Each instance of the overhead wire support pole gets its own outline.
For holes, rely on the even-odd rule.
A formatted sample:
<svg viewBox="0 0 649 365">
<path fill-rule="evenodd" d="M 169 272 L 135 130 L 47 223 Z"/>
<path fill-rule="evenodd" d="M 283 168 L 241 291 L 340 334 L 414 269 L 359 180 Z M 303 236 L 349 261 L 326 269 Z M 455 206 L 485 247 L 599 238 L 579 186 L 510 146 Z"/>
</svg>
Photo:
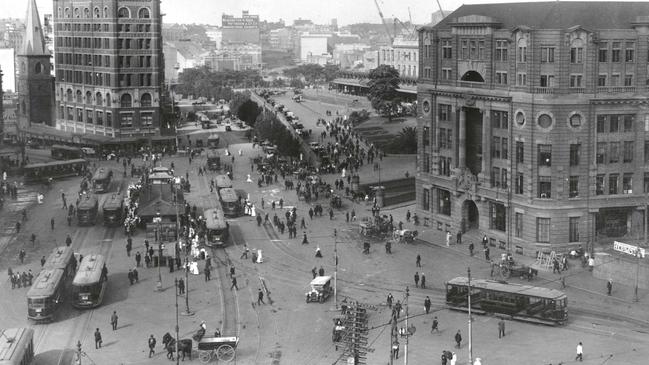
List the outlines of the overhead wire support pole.
<svg viewBox="0 0 649 365">
<path fill-rule="evenodd" d="M 409 305 L 409 289 L 410 288 L 406 287 L 406 293 L 405 304 L 406 310 L 405 327 L 405 331 L 406 341 L 404 347 L 404 365 L 408 365 L 408 349 L 410 332 L 409 331 L 408 323 L 409 309 L 408 311 Z"/>
<path fill-rule="evenodd" d="M 473 364 L 472 345 L 472 321 L 471 298 L 471 271 L 469 266 L 468 271 L 468 318 L 469 316 L 468 323 L 468 338 L 469 360 L 469 364 Z"/>
</svg>

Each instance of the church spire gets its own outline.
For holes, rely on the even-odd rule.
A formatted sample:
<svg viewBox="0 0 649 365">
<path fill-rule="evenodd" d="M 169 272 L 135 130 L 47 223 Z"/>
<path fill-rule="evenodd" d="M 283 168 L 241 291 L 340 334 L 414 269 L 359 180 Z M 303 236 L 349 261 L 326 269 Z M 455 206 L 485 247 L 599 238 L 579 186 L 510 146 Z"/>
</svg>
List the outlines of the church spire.
<svg viewBox="0 0 649 365">
<path fill-rule="evenodd" d="M 36 5 L 36 0 L 29 0 L 28 5 L 26 18 L 25 22 L 26 26 L 21 53 L 23 55 L 48 55 L 50 54 L 46 47 L 39 14 Z"/>
</svg>

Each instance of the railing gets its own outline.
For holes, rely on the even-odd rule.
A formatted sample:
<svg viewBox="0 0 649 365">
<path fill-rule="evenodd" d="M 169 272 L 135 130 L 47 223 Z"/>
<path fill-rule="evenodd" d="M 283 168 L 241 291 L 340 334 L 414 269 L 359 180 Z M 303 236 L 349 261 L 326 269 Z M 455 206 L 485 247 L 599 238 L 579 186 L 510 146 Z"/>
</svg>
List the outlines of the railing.
<svg viewBox="0 0 649 365">
<path fill-rule="evenodd" d="M 533 92 L 536 94 L 554 94 L 555 92 L 555 88 L 551 87 L 534 87 Z"/>
<path fill-rule="evenodd" d="M 632 86 L 606 86 L 604 87 L 597 87 L 597 91 L 599 92 L 608 93 L 625 93 L 636 92 L 636 87 Z"/>
</svg>

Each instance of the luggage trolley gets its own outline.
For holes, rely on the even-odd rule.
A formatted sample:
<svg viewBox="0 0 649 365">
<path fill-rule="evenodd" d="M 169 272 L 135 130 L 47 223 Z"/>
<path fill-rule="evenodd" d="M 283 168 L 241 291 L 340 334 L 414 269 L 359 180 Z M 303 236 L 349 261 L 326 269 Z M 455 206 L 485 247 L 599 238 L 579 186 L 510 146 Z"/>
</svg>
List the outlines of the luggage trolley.
<svg viewBox="0 0 649 365">
<path fill-rule="evenodd" d="M 199 358 L 202 363 L 209 363 L 215 356 L 219 361 L 228 362 L 233 360 L 236 354 L 235 352 L 239 339 L 238 337 L 204 337 L 198 342 Z"/>
</svg>

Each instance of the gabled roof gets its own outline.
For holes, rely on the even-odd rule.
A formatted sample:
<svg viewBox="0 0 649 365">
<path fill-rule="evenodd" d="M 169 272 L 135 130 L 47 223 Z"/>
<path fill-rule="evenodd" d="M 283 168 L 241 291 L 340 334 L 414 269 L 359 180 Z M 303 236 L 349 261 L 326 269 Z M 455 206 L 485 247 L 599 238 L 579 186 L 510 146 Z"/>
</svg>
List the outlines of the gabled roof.
<svg viewBox="0 0 649 365">
<path fill-rule="evenodd" d="M 590 30 L 607 29 L 631 29 L 632 23 L 636 22 L 637 17 L 649 16 L 649 2 L 616 2 L 608 1 L 604 2 L 574 1 L 548 1 L 543 2 L 509 3 L 463 5 L 437 24 L 433 29 L 449 29 L 453 24 L 458 22 L 458 18 L 473 15 L 490 17 L 501 23 L 503 28 L 510 29 L 521 26 L 526 26 L 533 29 L 566 29 L 577 25 Z"/>
<path fill-rule="evenodd" d="M 50 52 L 46 47 L 42 28 L 38 11 L 35 0 L 29 0 L 25 24 L 25 33 L 21 50 L 19 54 L 22 55 L 44 55 L 49 56 Z"/>
</svg>

